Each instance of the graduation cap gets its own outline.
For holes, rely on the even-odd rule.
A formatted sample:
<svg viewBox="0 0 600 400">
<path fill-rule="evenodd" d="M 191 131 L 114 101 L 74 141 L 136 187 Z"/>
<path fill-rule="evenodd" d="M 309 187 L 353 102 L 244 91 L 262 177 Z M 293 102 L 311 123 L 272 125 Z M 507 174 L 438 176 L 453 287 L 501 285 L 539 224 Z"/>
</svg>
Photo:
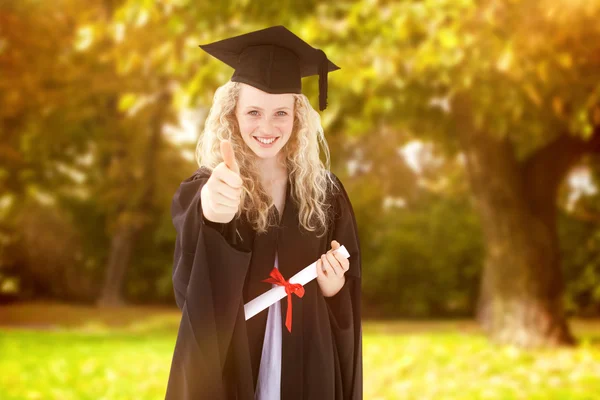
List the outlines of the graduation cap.
<svg viewBox="0 0 600 400">
<path fill-rule="evenodd" d="M 235 69 L 231 81 L 245 83 L 269 93 L 279 94 L 284 93 L 301 93 L 301 78 L 306 76 L 319 75 L 319 109 L 324 110 L 327 105 L 327 73 L 341 68 L 330 62 L 323 51 L 312 47 L 282 25 L 278 25 L 200 46 L 203 50 Z"/>
</svg>

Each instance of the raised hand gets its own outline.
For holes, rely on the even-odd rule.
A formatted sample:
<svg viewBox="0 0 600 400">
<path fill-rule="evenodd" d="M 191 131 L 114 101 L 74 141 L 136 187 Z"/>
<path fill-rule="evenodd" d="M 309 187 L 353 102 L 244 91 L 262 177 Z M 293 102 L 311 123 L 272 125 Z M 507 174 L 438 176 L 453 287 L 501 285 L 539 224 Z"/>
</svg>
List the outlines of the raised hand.
<svg viewBox="0 0 600 400">
<path fill-rule="evenodd" d="M 224 161 L 218 164 L 213 170 L 211 175 L 201 190 L 201 199 L 202 211 L 204 215 L 208 220 L 219 223 L 228 223 L 234 218 L 239 208 L 241 198 L 243 181 L 240 175 L 240 170 L 231 144 L 227 139 L 220 143 L 221 155 Z"/>
<path fill-rule="evenodd" d="M 325 297 L 332 297 L 340 291 L 345 282 L 345 273 L 349 268 L 349 260 L 334 251 L 340 247 L 340 244 L 335 240 L 331 241 L 332 248 L 317 261 L 317 280 L 322 292 Z"/>
</svg>

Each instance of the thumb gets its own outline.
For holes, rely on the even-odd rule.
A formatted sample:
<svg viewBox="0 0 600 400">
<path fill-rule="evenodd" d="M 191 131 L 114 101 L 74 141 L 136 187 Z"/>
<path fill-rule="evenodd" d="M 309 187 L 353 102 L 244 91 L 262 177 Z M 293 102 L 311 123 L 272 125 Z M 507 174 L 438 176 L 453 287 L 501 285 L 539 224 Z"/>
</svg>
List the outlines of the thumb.
<svg viewBox="0 0 600 400">
<path fill-rule="evenodd" d="M 231 143 L 229 140 L 223 140 L 220 144 L 221 155 L 227 167 L 231 170 L 239 175 L 240 172 Z"/>
</svg>

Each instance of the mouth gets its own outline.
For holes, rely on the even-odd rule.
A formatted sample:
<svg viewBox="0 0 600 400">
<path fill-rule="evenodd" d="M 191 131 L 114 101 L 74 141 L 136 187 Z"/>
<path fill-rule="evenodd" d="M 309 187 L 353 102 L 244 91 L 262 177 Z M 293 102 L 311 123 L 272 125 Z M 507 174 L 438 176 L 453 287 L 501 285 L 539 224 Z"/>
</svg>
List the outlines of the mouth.
<svg viewBox="0 0 600 400">
<path fill-rule="evenodd" d="M 269 147 L 273 145 L 280 137 L 281 136 L 271 137 L 263 137 L 253 136 L 253 137 L 261 146 L 262 147 Z"/>
</svg>

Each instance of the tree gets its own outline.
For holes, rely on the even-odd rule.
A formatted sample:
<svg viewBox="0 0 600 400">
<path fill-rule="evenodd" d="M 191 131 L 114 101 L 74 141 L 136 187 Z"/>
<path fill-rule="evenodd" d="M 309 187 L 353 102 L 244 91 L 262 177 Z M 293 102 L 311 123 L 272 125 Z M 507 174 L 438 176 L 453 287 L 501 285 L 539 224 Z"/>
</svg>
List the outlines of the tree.
<svg viewBox="0 0 600 400">
<path fill-rule="evenodd" d="M 377 7 L 367 7 L 367 2 L 334 4 L 317 17 L 327 33 L 321 35 L 323 42 L 342 40 L 349 42 L 334 58 L 346 67 L 336 78 L 346 83 L 338 95 L 344 102 L 340 102 L 331 126 L 337 131 L 368 132 L 378 123 L 401 132 L 408 130 L 415 137 L 434 141 L 449 153 L 460 152 L 464 154 L 472 191 L 482 223 L 486 252 L 477 318 L 493 340 L 525 346 L 572 344 L 574 340 L 567 324 L 563 306 L 564 289 L 556 224 L 557 189 L 568 171 L 585 153 L 600 153 L 600 106 L 599 102 L 600 30 L 595 22 L 600 15 L 599 2 L 501 1 L 438 1 L 381 2 Z"/>
</svg>

